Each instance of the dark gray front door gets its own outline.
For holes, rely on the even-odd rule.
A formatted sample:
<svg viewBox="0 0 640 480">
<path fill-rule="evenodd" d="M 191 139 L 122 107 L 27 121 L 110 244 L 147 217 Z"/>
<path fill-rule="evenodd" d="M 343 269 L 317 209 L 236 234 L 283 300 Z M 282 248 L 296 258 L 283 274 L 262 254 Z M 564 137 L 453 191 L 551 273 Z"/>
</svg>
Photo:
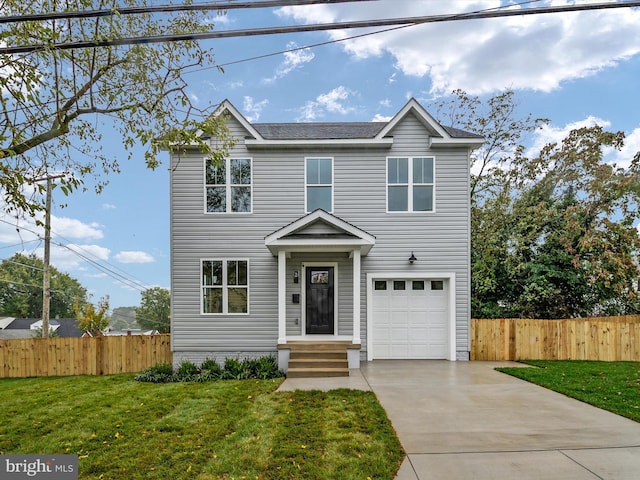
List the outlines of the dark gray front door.
<svg viewBox="0 0 640 480">
<path fill-rule="evenodd" d="M 334 267 L 315 266 L 306 268 L 306 334 L 334 334 Z"/>
</svg>

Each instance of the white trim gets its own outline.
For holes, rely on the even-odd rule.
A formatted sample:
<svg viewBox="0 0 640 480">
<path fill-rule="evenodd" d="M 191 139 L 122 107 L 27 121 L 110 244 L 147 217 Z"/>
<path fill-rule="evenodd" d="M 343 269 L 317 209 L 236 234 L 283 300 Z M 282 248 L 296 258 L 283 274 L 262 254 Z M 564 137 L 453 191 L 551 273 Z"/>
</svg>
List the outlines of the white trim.
<svg viewBox="0 0 640 480">
<path fill-rule="evenodd" d="M 224 159 L 225 165 L 225 184 L 207 184 L 207 163 L 208 159 L 204 156 L 203 175 L 203 189 L 204 213 L 207 215 L 245 215 L 253 213 L 253 157 L 241 156 L 236 157 L 229 157 Z M 231 160 L 249 160 L 250 164 L 250 184 L 231 184 Z M 250 203 L 248 211 L 236 212 L 231 210 L 232 206 L 232 198 L 231 191 L 233 187 L 250 187 Z M 215 212 L 208 211 L 207 192 L 207 187 L 212 187 L 225 188 L 225 211 Z"/>
<path fill-rule="evenodd" d="M 200 315 L 209 317 L 210 316 L 218 317 L 223 316 L 246 316 L 250 315 L 250 260 L 246 258 L 216 257 L 204 257 L 199 259 L 199 269 L 200 283 L 199 287 L 200 295 Z M 204 290 L 205 286 L 203 280 L 203 261 L 222 262 L 222 281 L 221 285 L 209 286 L 207 287 L 222 289 L 222 312 L 204 312 Z M 246 288 L 247 292 L 247 313 L 232 313 L 228 312 L 228 288 Z M 240 262 L 247 262 L 247 285 L 233 285 L 229 286 L 227 283 L 227 262 L 231 261 Z"/>
<path fill-rule="evenodd" d="M 456 361 L 456 276 L 455 272 L 414 272 L 410 273 L 406 272 L 373 272 L 367 273 L 367 361 L 373 360 L 373 282 L 376 280 L 413 279 L 437 280 L 444 280 L 448 281 L 449 298 L 448 307 L 448 313 L 449 317 L 448 326 L 448 352 L 447 359 L 451 361 Z"/>
<path fill-rule="evenodd" d="M 265 140 L 260 138 L 256 139 L 245 139 L 244 144 L 249 149 L 266 148 L 320 148 L 332 146 L 362 148 L 362 147 L 373 148 L 389 148 L 393 146 L 393 137 L 388 138 L 372 139 L 328 139 L 324 140 L 320 139 L 306 140 Z"/>
<path fill-rule="evenodd" d="M 304 188 L 304 192 L 305 212 L 310 213 L 318 209 L 316 208 L 310 211 L 308 207 L 308 201 L 307 194 L 309 186 L 316 187 L 331 187 L 330 209 L 325 211 L 332 213 L 334 209 L 334 157 L 326 156 L 307 156 L 304 160 L 305 183 Z M 331 165 L 331 184 L 309 184 L 307 176 L 308 171 L 307 166 L 309 160 L 329 160 Z"/>
<path fill-rule="evenodd" d="M 214 112 L 212 116 L 216 117 L 224 114 L 225 110 L 241 124 L 249 133 L 252 136 L 256 139 L 262 139 L 261 135 L 231 103 L 228 99 L 225 99 L 218 107 Z"/>
<path fill-rule="evenodd" d="M 338 284 L 338 262 L 302 262 L 302 282 L 303 288 L 301 288 L 301 335 L 305 340 L 314 339 L 321 340 L 322 335 L 306 333 L 306 292 L 307 288 L 306 277 L 306 267 L 333 267 L 334 271 L 334 335 L 323 335 L 332 339 L 338 336 L 338 319 L 339 315 L 338 304 L 339 295 Z"/>
<path fill-rule="evenodd" d="M 285 344 L 287 340 L 286 315 L 286 304 L 287 306 L 286 298 L 287 294 L 286 287 L 286 264 L 287 252 L 281 249 L 278 253 L 278 344 Z"/>
<path fill-rule="evenodd" d="M 437 165 L 436 156 L 432 155 L 413 155 L 411 156 L 387 156 L 385 165 L 386 173 L 386 212 L 392 214 L 401 214 L 405 213 L 418 214 L 432 214 L 436 213 L 437 186 L 436 177 L 436 167 Z M 425 183 L 414 183 L 413 178 L 413 159 L 431 159 L 433 164 L 433 181 L 431 184 Z M 413 189 L 415 185 L 422 186 L 432 186 L 432 210 L 413 210 Z M 406 159 L 408 171 L 407 183 L 389 184 L 389 159 Z M 389 210 L 389 186 L 407 186 L 407 210 Z"/>
<path fill-rule="evenodd" d="M 361 322 L 360 318 L 361 314 L 361 280 L 360 282 L 361 274 L 361 254 L 360 249 L 354 249 L 352 253 L 352 262 L 353 266 L 352 271 L 353 280 L 352 278 L 353 306 L 353 335 L 352 343 L 357 344 L 361 344 L 360 331 Z"/>
<path fill-rule="evenodd" d="M 265 245 L 275 256 L 280 249 L 284 249 L 290 252 L 303 252 L 350 251 L 359 246 L 362 254 L 366 255 L 375 244 L 375 237 L 368 233 L 323 210 L 319 209 L 306 215 L 265 237 Z M 356 238 L 331 239 L 321 238 L 300 239 L 296 238 L 286 238 L 287 236 L 305 228 L 317 221 L 323 221 L 330 226 L 351 235 Z"/>
<path fill-rule="evenodd" d="M 413 111 L 423 125 L 433 128 L 443 140 L 443 144 L 452 140 L 450 136 L 446 131 L 422 106 L 415 98 L 411 98 L 405 105 L 388 123 L 378 134 L 375 138 L 380 139 L 388 135 L 392 129 L 396 127 L 397 125 L 409 112 Z"/>
</svg>

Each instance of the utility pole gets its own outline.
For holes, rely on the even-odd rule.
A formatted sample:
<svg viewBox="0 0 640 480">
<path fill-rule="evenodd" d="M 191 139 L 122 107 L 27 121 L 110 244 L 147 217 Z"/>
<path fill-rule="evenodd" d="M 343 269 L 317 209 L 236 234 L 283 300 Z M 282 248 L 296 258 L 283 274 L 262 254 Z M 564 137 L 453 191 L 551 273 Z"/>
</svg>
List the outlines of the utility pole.
<svg viewBox="0 0 640 480">
<path fill-rule="evenodd" d="M 42 334 L 43 338 L 49 338 L 50 302 L 50 251 L 51 229 L 51 216 L 52 194 L 52 180 L 64 177 L 65 174 L 49 175 L 42 178 L 33 180 L 36 182 L 46 180 L 46 195 L 45 218 L 45 232 L 43 280 L 43 295 L 42 318 Z"/>
</svg>

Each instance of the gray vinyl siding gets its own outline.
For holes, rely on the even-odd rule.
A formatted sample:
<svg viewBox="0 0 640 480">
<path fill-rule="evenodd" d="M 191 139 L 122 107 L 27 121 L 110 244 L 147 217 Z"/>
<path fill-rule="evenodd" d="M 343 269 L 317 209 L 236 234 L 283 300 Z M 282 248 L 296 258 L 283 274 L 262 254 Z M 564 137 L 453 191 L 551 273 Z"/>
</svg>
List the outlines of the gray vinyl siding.
<svg viewBox="0 0 640 480">
<path fill-rule="evenodd" d="M 248 157 L 253 159 L 253 211 L 249 214 L 204 214 L 204 160 L 202 155 L 192 154 L 172 159 L 171 195 L 172 307 L 172 344 L 175 352 L 276 352 L 278 331 L 277 260 L 264 245 L 266 236 L 305 215 L 305 156 L 333 157 L 333 214 L 374 236 L 377 242 L 368 255 L 362 258 L 361 297 L 361 334 L 363 350 L 366 346 L 366 273 L 371 272 L 456 272 L 456 345 L 459 358 L 467 358 L 469 335 L 469 169 L 467 147 L 430 149 L 425 127 L 412 115 L 407 115 L 391 133 L 395 142 L 390 149 L 327 148 L 323 149 L 247 149 L 242 140 L 248 133 L 233 119 L 231 125 L 232 133 L 240 140 L 231 153 L 231 157 Z M 435 212 L 407 213 L 386 213 L 386 159 L 390 156 L 428 156 L 435 156 Z M 249 315 L 201 315 L 200 260 L 209 259 L 249 259 Z M 287 261 L 287 335 L 298 335 L 302 326 L 301 304 L 292 304 L 292 293 L 301 293 L 304 284 L 301 262 L 338 261 L 339 303 L 339 335 L 352 335 L 352 263 L 346 254 L 294 254 Z M 413 251 L 419 261 L 409 266 L 408 258 Z M 294 270 L 300 271 L 300 283 L 293 284 Z"/>
</svg>

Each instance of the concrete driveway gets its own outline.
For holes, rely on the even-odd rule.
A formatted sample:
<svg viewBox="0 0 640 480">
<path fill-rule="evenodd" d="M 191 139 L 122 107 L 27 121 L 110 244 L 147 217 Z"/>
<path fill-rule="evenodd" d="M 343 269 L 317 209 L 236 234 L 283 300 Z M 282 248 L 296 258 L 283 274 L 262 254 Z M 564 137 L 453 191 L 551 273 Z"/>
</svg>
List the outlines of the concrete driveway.
<svg viewBox="0 0 640 480">
<path fill-rule="evenodd" d="M 365 361 L 360 371 L 366 383 L 374 391 L 387 413 L 408 456 L 400 469 L 397 480 L 475 479 L 561 480 L 586 479 L 637 480 L 640 476 L 640 424 L 526 382 L 495 371 L 496 366 L 520 366 L 516 363 L 500 362 L 403 361 Z"/>
</svg>

